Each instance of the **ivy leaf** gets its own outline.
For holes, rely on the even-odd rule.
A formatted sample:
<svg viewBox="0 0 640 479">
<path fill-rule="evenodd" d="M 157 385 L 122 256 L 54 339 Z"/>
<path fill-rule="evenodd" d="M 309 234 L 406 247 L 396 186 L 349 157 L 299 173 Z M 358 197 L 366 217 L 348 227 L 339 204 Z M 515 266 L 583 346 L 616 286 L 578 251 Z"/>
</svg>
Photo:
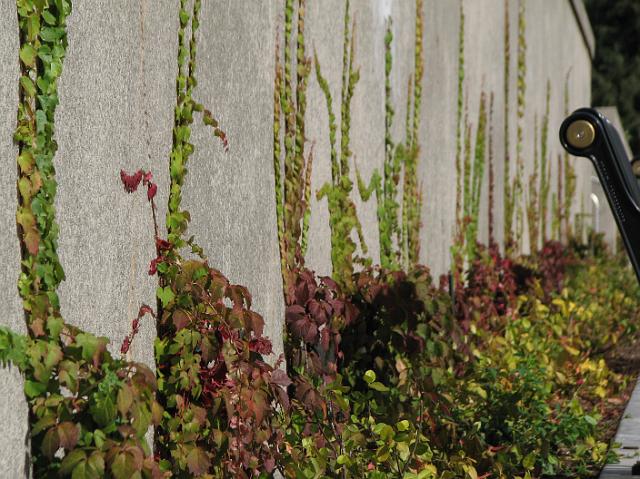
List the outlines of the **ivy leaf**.
<svg viewBox="0 0 640 479">
<path fill-rule="evenodd" d="M 99 366 L 100 361 L 100 355 L 106 350 L 106 346 L 108 342 L 108 339 L 103 337 L 97 337 L 90 334 L 81 333 L 76 336 L 76 343 L 82 350 L 82 356 L 85 361 L 92 361 L 95 367 Z"/>
<path fill-rule="evenodd" d="M 379 392 L 388 392 L 389 390 L 389 388 L 379 382 L 374 382 L 370 384 L 369 383 L 369 388 Z"/>
<path fill-rule="evenodd" d="M 152 201 L 152 199 L 156 196 L 157 192 L 157 184 L 153 183 L 149 183 L 147 194 L 148 201 Z"/>
<path fill-rule="evenodd" d="M 162 419 L 164 411 L 163 407 L 156 401 L 154 400 L 152 403 L 151 407 L 152 423 L 155 425 L 159 425 Z"/>
<path fill-rule="evenodd" d="M 410 424 L 408 420 L 401 420 L 403 421 L 399 421 L 396 425 L 396 429 L 397 427 L 398 431 L 403 432 L 409 430 L 410 426 Z"/>
<path fill-rule="evenodd" d="M 51 428 L 46 432 L 42 442 L 42 450 L 44 455 L 48 458 L 53 458 L 55 454 L 60 447 L 59 437 L 56 428 Z"/>
<path fill-rule="evenodd" d="M 20 77 L 20 84 L 22 87 L 27 96 L 31 97 L 35 97 L 36 93 L 36 88 L 32 80 L 27 76 L 24 75 Z"/>
<path fill-rule="evenodd" d="M 22 47 L 19 54 L 22 62 L 27 66 L 34 67 L 35 65 L 35 61 L 37 54 L 36 50 L 31 44 L 26 43 Z"/>
<path fill-rule="evenodd" d="M 43 19 L 48 25 L 52 25 L 53 26 L 57 24 L 57 22 L 56 17 L 47 10 L 44 10 L 41 15 Z"/>
<path fill-rule="evenodd" d="M 59 472 L 59 476 L 67 476 L 72 473 L 79 463 L 86 461 L 86 453 L 81 449 L 75 449 L 67 454 L 63 460 Z"/>
<path fill-rule="evenodd" d="M 139 468 L 136 467 L 136 462 L 133 456 L 125 452 L 121 452 L 116 456 L 111 465 L 111 471 L 115 479 L 128 479 L 132 477 L 135 472 L 139 471 Z"/>
<path fill-rule="evenodd" d="M 367 370 L 364 375 L 363 377 L 365 381 L 367 384 L 371 384 L 376 380 L 376 376 L 375 372 L 371 370 Z"/>
<path fill-rule="evenodd" d="M 206 452 L 199 448 L 194 446 L 188 454 L 187 459 L 187 463 L 190 473 L 194 475 L 200 475 L 205 474 L 208 470 L 210 466 L 210 460 Z"/>
<path fill-rule="evenodd" d="M 271 374 L 271 383 L 277 385 L 287 388 L 292 382 L 286 373 L 280 369 L 276 369 Z"/>
<path fill-rule="evenodd" d="M 177 332 L 179 331 L 187 326 L 191 321 L 188 315 L 184 311 L 180 310 L 176 310 L 172 316 L 172 321 Z"/>
<path fill-rule="evenodd" d="M 103 395 L 95 395 L 90 408 L 90 412 L 93 418 L 100 426 L 105 427 L 111 425 L 116 417 L 116 407 L 113 400 L 109 394 Z"/>
<path fill-rule="evenodd" d="M 65 34 L 65 29 L 61 27 L 43 27 L 40 32 L 40 37 L 43 41 L 48 42 L 54 42 L 62 38 Z"/>
<path fill-rule="evenodd" d="M 165 308 L 176 298 L 170 286 L 168 286 L 163 288 L 159 286 L 156 291 L 156 295 L 161 301 L 164 308 Z"/>
<path fill-rule="evenodd" d="M 36 229 L 32 228 L 33 229 L 26 230 L 23 239 L 28 251 L 32 256 L 36 256 L 38 254 L 40 241 L 40 235 Z"/>
<path fill-rule="evenodd" d="M 523 459 L 522 464 L 524 468 L 529 470 L 534 468 L 536 461 L 536 454 L 532 452 L 532 453 L 529 454 Z"/>
<path fill-rule="evenodd" d="M 122 181 L 124 188 L 127 193 L 132 193 L 136 191 L 139 185 L 143 178 L 143 174 L 142 170 L 138 170 L 135 174 L 131 175 L 122 170 L 120 172 L 121 183 Z"/>
<path fill-rule="evenodd" d="M 35 158 L 31 152 L 26 151 L 21 153 L 17 160 L 20 167 L 21 173 L 26 174 L 30 173 L 32 171 L 35 164 Z"/>
<path fill-rule="evenodd" d="M 125 384 L 118 392 L 117 399 L 117 406 L 118 410 L 122 416 L 126 416 L 126 415 L 130 408 L 133 403 L 133 396 L 132 392 L 131 387 Z"/>
<path fill-rule="evenodd" d="M 67 450 L 70 450 L 74 448 L 78 441 L 80 432 L 79 426 L 69 421 L 65 421 L 57 426 L 57 431 L 59 439 L 60 446 Z"/>
<path fill-rule="evenodd" d="M 104 477 L 105 463 L 104 458 L 102 453 L 96 450 L 89 458 L 87 462 L 87 466 L 85 476 L 94 479 L 98 479 Z M 71 478 L 75 479 L 75 477 Z"/>
<path fill-rule="evenodd" d="M 45 393 L 47 389 L 47 385 L 36 381 L 27 380 L 25 381 L 24 392 L 28 398 L 34 398 L 41 395 Z"/>
</svg>

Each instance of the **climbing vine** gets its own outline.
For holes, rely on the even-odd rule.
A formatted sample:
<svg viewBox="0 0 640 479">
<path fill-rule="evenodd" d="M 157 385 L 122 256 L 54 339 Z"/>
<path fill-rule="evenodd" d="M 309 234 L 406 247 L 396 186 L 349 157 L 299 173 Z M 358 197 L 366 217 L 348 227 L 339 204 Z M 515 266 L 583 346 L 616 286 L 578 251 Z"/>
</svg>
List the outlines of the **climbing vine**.
<svg viewBox="0 0 640 479">
<path fill-rule="evenodd" d="M 505 0 L 504 5 L 505 12 L 504 23 L 504 158 L 504 168 L 503 172 L 504 178 L 503 185 L 504 207 L 504 241 L 505 247 L 508 251 L 512 249 L 514 241 L 513 235 L 514 195 L 511 182 L 511 162 L 510 139 L 510 80 L 511 52 L 509 0 Z"/>
<path fill-rule="evenodd" d="M 464 149 L 465 141 L 463 123 L 463 113 L 465 113 L 464 83 L 465 79 L 465 24 L 464 3 L 460 1 L 459 20 L 458 43 L 457 107 L 456 114 L 456 155 L 455 159 L 456 181 L 456 217 L 454 239 L 452 247 L 452 266 L 454 278 L 456 285 L 461 284 L 462 280 L 461 276 L 464 264 L 464 250 L 465 232 L 463 204 L 464 199 L 463 194 L 463 175 L 465 170 L 463 162 Z M 468 121 L 464 119 L 464 126 Z"/>
<path fill-rule="evenodd" d="M 274 95 L 274 164 L 278 231 L 283 279 L 286 286 L 292 282 L 291 271 L 295 268 L 302 265 L 308 242 L 308 232 L 310 217 L 311 177 L 313 156 L 311 151 L 305 158 L 305 134 L 306 94 L 311 67 L 311 59 L 307 57 L 304 37 L 305 15 L 305 0 L 298 0 L 296 10 L 293 0 L 286 0 L 284 12 L 285 23 L 284 30 L 284 60 L 280 56 L 281 45 L 276 41 L 276 61 Z M 296 12 L 297 18 L 295 33 L 293 26 Z M 292 45 L 295 45 L 295 59 L 292 53 Z M 284 120 L 284 131 L 281 125 Z"/>
<path fill-rule="evenodd" d="M 482 187 L 484 179 L 487 145 L 487 116 L 486 95 L 483 91 L 480 98 L 480 102 L 473 158 L 472 170 L 465 171 L 465 178 L 470 177 L 470 189 L 468 197 L 465 198 L 465 216 L 470 219 L 466 228 L 466 235 L 467 257 L 471 259 L 475 257 L 476 253 L 476 246 L 478 239 L 478 229 Z"/>
<path fill-rule="evenodd" d="M 526 102 L 526 53 L 527 49 L 526 38 L 525 0 L 520 0 L 519 4 L 518 19 L 517 67 L 517 117 L 516 128 L 517 132 L 516 139 L 516 171 L 514 181 L 512 187 L 513 200 L 515 205 L 515 244 L 522 249 L 522 240 L 524 232 L 524 213 L 523 209 L 524 193 L 524 185 L 523 181 L 524 169 L 524 125 Z"/>
<path fill-rule="evenodd" d="M 181 210 L 182 188 L 187 170 L 187 163 L 194 150 L 194 146 L 190 142 L 193 119 L 194 113 L 200 113 L 204 124 L 212 128 L 215 136 L 219 137 L 225 149 L 228 150 L 228 139 L 211 112 L 193 98 L 193 91 L 197 85 L 196 74 L 196 36 L 199 26 L 199 14 L 201 7 L 201 0 L 194 0 L 192 9 L 190 14 L 187 0 L 181 0 L 180 5 L 178 39 L 178 72 L 176 83 L 177 103 L 174 112 L 173 145 L 170 157 L 170 191 L 166 224 L 168 233 L 168 239 L 175 247 L 180 248 L 189 244 L 198 251 L 198 247 L 189 240 L 185 241 L 182 236 L 186 229 L 190 217 L 187 211 Z M 190 24 L 191 30 L 191 37 L 187 38 L 187 28 Z"/>
<path fill-rule="evenodd" d="M 494 210 L 495 206 L 495 173 L 494 142 L 494 102 L 495 96 L 493 92 L 491 92 L 489 104 L 489 111 L 488 122 L 489 126 L 488 163 L 488 182 L 488 233 L 489 245 L 490 247 L 496 244 L 495 235 L 495 214 Z"/>
<path fill-rule="evenodd" d="M 528 225 L 529 243 L 530 250 L 534 251 L 538 249 L 538 243 L 540 223 L 540 213 L 539 204 L 540 200 L 538 187 L 539 167 L 540 169 L 538 146 L 538 138 L 539 134 L 538 127 L 538 117 L 536 113 L 534 120 L 534 158 L 533 171 L 529 177 L 527 194 L 526 213 Z"/>
<path fill-rule="evenodd" d="M 490 236 L 492 236 L 493 206 L 493 146 L 491 136 L 492 129 L 491 120 L 493 105 L 493 94 L 491 94 L 489 107 L 487 107 L 487 94 L 483 91 L 480 96 L 478 116 L 474 142 L 472 138 L 473 126 L 469 118 L 468 105 L 468 98 L 465 94 L 465 45 L 464 41 L 465 31 L 465 18 L 463 1 L 460 5 L 459 20 L 458 95 L 457 101 L 456 154 L 456 229 L 452 251 L 454 278 L 457 285 L 461 285 L 461 276 L 465 261 L 471 261 L 475 257 L 479 231 L 479 217 L 487 154 L 489 155 L 489 220 Z M 487 139 L 487 130 L 489 130 L 489 139 Z"/>
<path fill-rule="evenodd" d="M 317 193 L 317 200 L 327 197 L 331 235 L 331 256 L 334 278 L 339 285 L 349 290 L 353 288 L 354 263 L 369 264 L 369 260 L 365 256 L 368 252 L 354 202 L 349 196 L 354 186 L 350 176 L 350 165 L 352 154 L 350 147 L 351 103 L 356 85 L 359 79 L 359 71 L 354 67 L 355 55 L 355 21 L 351 21 L 349 0 L 345 4 L 343 47 L 340 125 L 341 138 L 339 151 L 336 144 L 337 123 L 333 111 L 331 90 L 329 84 L 322 74 L 320 62 L 315 54 L 315 65 L 316 77 L 325 98 L 328 112 L 331 150 L 331 181 L 324 184 Z M 355 231 L 357 235 L 363 257 L 356 255 L 357 245 L 350 235 Z M 375 176 L 369 191 L 375 190 L 380 178 Z"/>
<path fill-rule="evenodd" d="M 563 155 L 562 177 L 564 184 L 564 194 L 559 196 L 562 198 L 562 205 L 560 217 L 563 223 L 564 236 L 566 241 L 570 240 L 572 236 L 571 219 L 571 211 L 575 196 L 576 190 L 576 173 L 569 154 L 566 151 Z M 566 118 L 570 113 L 570 78 L 571 70 L 569 70 L 565 76 L 564 95 L 564 112 Z"/>
<path fill-rule="evenodd" d="M 25 376 L 24 390 L 29 406 L 31 457 L 34 477 L 71 476 L 77 478 L 111 476 L 117 479 L 129 478 L 135 473 L 158 477 L 159 472 L 144 437 L 150 425 L 159 421 L 160 408 L 154 399 L 155 381 L 153 374 L 146 366 L 113 358 L 107 350 L 108 339 L 96 337 L 66 323 L 61 318 L 57 288 L 65 276 L 57 254 L 58 227 L 55 220 L 56 183 L 54 161 L 57 145 L 54 138 L 55 110 L 58 104 L 57 83 L 61 75 L 67 47 L 66 20 L 71 13 L 72 3 L 66 0 L 18 0 L 16 4 L 20 39 L 20 90 L 17 127 L 14 138 L 18 146 L 18 209 L 16 217 L 22 255 L 22 271 L 18 283 L 29 333 L 26 338 L 1 330 L 0 360 L 13 362 Z"/>
<path fill-rule="evenodd" d="M 540 144 L 540 202 L 539 209 L 541 236 L 542 244 L 546 243 L 548 236 L 547 230 L 549 206 L 549 195 L 551 180 L 551 164 L 549 156 L 548 140 L 549 134 L 550 109 L 551 87 L 551 81 L 547 80 L 545 112 L 542 122 Z"/>
<path fill-rule="evenodd" d="M 424 26 L 424 0 L 416 0 L 415 46 L 413 84 L 413 99 L 411 103 L 411 86 L 408 93 L 407 119 L 411 113 L 411 130 L 407 124 L 406 156 L 404 162 L 404 174 L 402 212 L 402 236 L 401 240 L 403 253 L 403 264 L 406 270 L 418 264 L 420 249 L 420 231 L 421 221 L 420 216 L 422 204 L 422 188 L 418 181 L 418 171 L 417 166 L 420 153 L 419 135 L 421 119 L 422 85 L 424 74 L 424 57 L 423 48 Z"/>
</svg>

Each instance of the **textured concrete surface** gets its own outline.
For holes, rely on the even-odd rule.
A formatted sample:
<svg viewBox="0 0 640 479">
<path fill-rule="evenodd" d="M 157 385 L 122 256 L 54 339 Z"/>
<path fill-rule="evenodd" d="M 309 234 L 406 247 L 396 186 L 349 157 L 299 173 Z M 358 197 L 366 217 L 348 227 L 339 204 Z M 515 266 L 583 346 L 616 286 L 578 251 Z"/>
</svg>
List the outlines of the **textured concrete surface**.
<svg viewBox="0 0 640 479">
<path fill-rule="evenodd" d="M 276 222 L 273 158 L 273 92 L 274 85 L 276 17 L 276 2 L 239 2 L 235 0 L 203 2 L 201 28 L 198 33 L 198 85 L 194 97 L 212 111 L 229 137 L 230 151 L 226 155 L 218 139 L 213 136 L 210 129 L 199 122 L 192 131 L 196 152 L 191 161 L 183 195 L 185 205 L 192 215 L 191 231 L 208 254 L 212 266 L 218 268 L 233 282 L 246 285 L 253 295 L 255 309 L 265 317 L 266 324 L 265 333 L 273 340 L 275 353 L 282 352 L 282 320 L 284 313 Z"/>
<path fill-rule="evenodd" d="M 144 191 L 129 196 L 123 190 L 119 176 L 120 168 L 131 171 L 141 168 L 152 171 L 159 186 L 157 201 L 160 208 L 159 218 L 163 219 L 168 193 L 168 157 L 170 149 L 175 89 L 177 35 L 176 2 L 166 0 L 161 8 L 148 0 L 132 3 L 125 0 L 106 2 L 91 0 L 76 3 L 68 24 L 69 47 L 60 84 L 60 105 L 55 119 L 59 149 L 56 159 L 58 183 L 57 215 L 60 226 L 60 256 L 67 278 L 60 290 L 62 312 L 66 320 L 96 334 L 112 339 L 111 349 L 116 352 L 142 302 L 155 306 L 156 279 L 147 275 L 149 262 L 155 256 L 151 213 Z M 145 320 L 131 350 L 131 357 L 153 364 L 152 344 L 156 329 L 150 320 Z"/>
<path fill-rule="evenodd" d="M 0 203 L 3 207 L 0 211 L 0 301 L 2 307 L 0 324 L 22 333 L 26 332 L 23 313 L 16 286 L 20 269 L 20 254 L 16 228 L 15 214 L 17 203 L 16 176 L 17 172 L 16 161 L 17 151 L 11 138 L 15 129 L 18 98 L 18 83 L 19 73 L 18 54 L 19 46 L 15 3 L 11 0 L 0 0 L 0 198 Z M 22 380 L 16 368 L 0 368 L 0 416 L 2 423 L 0 438 L 0 477 L 13 478 L 25 477 L 27 424 L 28 409 L 22 390 Z"/>
</svg>

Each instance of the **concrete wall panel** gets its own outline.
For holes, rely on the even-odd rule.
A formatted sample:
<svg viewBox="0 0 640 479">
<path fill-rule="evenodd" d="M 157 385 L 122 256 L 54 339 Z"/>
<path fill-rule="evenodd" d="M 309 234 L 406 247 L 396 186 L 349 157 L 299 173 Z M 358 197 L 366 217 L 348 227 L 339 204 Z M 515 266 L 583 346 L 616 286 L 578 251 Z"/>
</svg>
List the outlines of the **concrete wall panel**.
<svg viewBox="0 0 640 479">
<path fill-rule="evenodd" d="M 17 206 L 17 191 L 16 187 L 17 173 L 17 149 L 12 140 L 16 124 L 18 97 L 19 66 L 18 61 L 19 41 L 15 3 L 11 0 L 0 0 L 0 162 L 0 203 L 3 207 L 0 211 L 0 301 L 2 307 L 0 325 L 7 327 L 24 334 L 26 330 L 23 314 L 17 288 L 17 282 L 20 271 L 20 254 L 15 215 Z M 28 408 L 22 391 L 23 382 L 16 368 L 0 368 L 0 416 L 3 422 L 2 433 L 0 439 L 0 477 L 25 477 L 27 424 Z"/>
<path fill-rule="evenodd" d="M 90 0 L 76 3 L 68 24 L 69 47 L 60 84 L 60 105 L 56 116 L 56 137 L 60 148 L 56 157 L 58 185 L 57 215 L 60 226 L 60 256 L 67 278 L 60 290 L 62 313 L 66 320 L 96 334 L 110 337 L 112 351 L 117 351 L 142 302 L 155 306 L 156 278 L 148 275 L 148 265 L 155 255 L 151 214 L 144 192 L 126 195 L 119 179 L 119 170 L 135 171 L 139 168 L 152 171 L 159 186 L 158 201 L 160 222 L 163 223 L 168 191 L 168 157 L 171 145 L 175 88 L 177 36 L 177 2 L 166 0 L 162 8 L 147 0 L 134 4 L 125 0 L 106 2 Z M 131 352 L 133 358 L 153 364 L 153 340 L 155 328 L 151 320 L 144 320 Z"/>
<path fill-rule="evenodd" d="M 233 282 L 247 286 L 253 295 L 255 309 L 265 317 L 266 325 L 265 333 L 273 340 L 275 353 L 282 352 L 283 295 L 276 224 L 275 195 L 273 164 L 273 100 L 276 28 L 276 2 L 242 2 L 228 0 L 216 2 L 203 2 L 201 29 L 198 34 L 198 86 L 194 94 L 220 121 L 230 140 L 230 152 L 225 154 L 219 140 L 213 136 L 211 130 L 200 123 L 192 129 L 196 152 L 191 161 L 183 195 L 185 207 L 192 213 L 191 232 L 209 256 L 211 265 L 221 270 Z"/>
</svg>

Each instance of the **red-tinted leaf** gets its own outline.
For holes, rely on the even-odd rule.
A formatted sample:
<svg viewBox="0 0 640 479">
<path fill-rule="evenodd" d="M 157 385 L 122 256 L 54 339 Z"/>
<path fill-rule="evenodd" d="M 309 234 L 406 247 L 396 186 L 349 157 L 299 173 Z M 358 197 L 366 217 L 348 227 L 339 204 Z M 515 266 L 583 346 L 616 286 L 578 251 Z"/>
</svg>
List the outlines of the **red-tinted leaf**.
<svg viewBox="0 0 640 479">
<path fill-rule="evenodd" d="M 171 249 L 173 245 L 169 242 L 165 240 L 160 238 L 156 238 L 156 246 L 159 251 L 167 251 Z"/>
<path fill-rule="evenodd" d="M 157 265 L 162 261 L 162 257 L 157 257 L 152 260 L 149 266 L 148 274 L 151 276 L 155 275 L 157 272 Z"/>
<path fill-rule="evenodd" d="M 189 317 L 183 310 L 178 310 L 173 313 L 172 317 L 172 321 L 177 331 L 178 331 L 186 327 L 191 321 Z"/>
<path fill-rule="evenodd" d="M 33 229 L 26 230 L 24 234 L 24 242 L 28 250 L 31 255 L 36 256 L 39 250 L 40 236 L 39 232 L 35 228 L 31 228 Z"/>
<path fill-rule="evenodd" d="M 287 306 L 285 316 L 287 322 L 293 322 L 298 320 L 306 314 L 305 308 L 297 304 L 293 304 L 295 305 Z"/>
<path fill-rule="evenodd" d="M 120 350 L 121 354 L 127 354 L 130 348 L 131 344 L 131 340 L 129 336 L 125 337 L 122 343 Z"/>
<path fill-rule="evenodd" d="M 283 370 L 277 369 L 271 373 L 271 383 L 277 385 L 287 388 L 293 382 Z"/>
<path fill-rule="evenodd" d="M 262 337 L 256 338 L 251 340 L 249 344 L 249 349 L 262 355 L 267 355 L 273 353 L 272 344 L 269 339 Z"/>
<path fill-rule="evenodd" d="M 210 460 L 206 452 L 201 449 L 195 446 L 187 455 L 187 462 L 188 468 L 190 473 L 194 475 L 200 475 L 205 474 L 208 470 L 210 466 Z"/>
<path fill-rule="evenodd" d="M 42 441 L 42 451 L 46 458 L 52 458 L 60 447 L 60 440 L 57 432 L 57 428 L 53 427 L 46 432 L 44 437 Z"/>
<path fill-rule="evenodd" d="M 154 183 L 149 183 L 147 194 L 147 197 L 150 202 L 156 195 L 157 193 L 157 185 Z"/>
<path fill-rule="evenodd" d="M 247 315 L 247 323 L 246 328 L 253 332 L 256 337 L 261 337 L 264 331 L 264 321 L 261 315 L 250 310 Z"/>
<path fill-rule="evenodd" d="M 329 350 L 331 337 L 330 332 L 328 328 L 323 328 L 320 334 L 320 346 L 323 351 L 328 352 Z"/>
<path fill-rule="evenodd" d="M 127 174 L 124 170 L 121 170 L 120 173 L 121 180 L 127 193 L 131 193 L 136 191 L 143 177 L 143 173 L 141 169 L 132 175 Z"/>
<path fill-rule="evenodd" d="M 77 443 L 79 436 L 80 431 L 79 426 L 71 422 L 66 422 L 61 423 L 57 427 L 57 434 L 58 432 L 60 446 L 67 450 L 73 449 Z"/>
<path fill-rule="evenodd" d="M 139 310 L 138 317 L 141 317 L 145 315 L 146 314 L 150 314 L 150 315 L 155 317 L 155 315 L 152 309 L 149 305 L 145 304 L 143 304 L 140 308 Z"/>
</svg>

